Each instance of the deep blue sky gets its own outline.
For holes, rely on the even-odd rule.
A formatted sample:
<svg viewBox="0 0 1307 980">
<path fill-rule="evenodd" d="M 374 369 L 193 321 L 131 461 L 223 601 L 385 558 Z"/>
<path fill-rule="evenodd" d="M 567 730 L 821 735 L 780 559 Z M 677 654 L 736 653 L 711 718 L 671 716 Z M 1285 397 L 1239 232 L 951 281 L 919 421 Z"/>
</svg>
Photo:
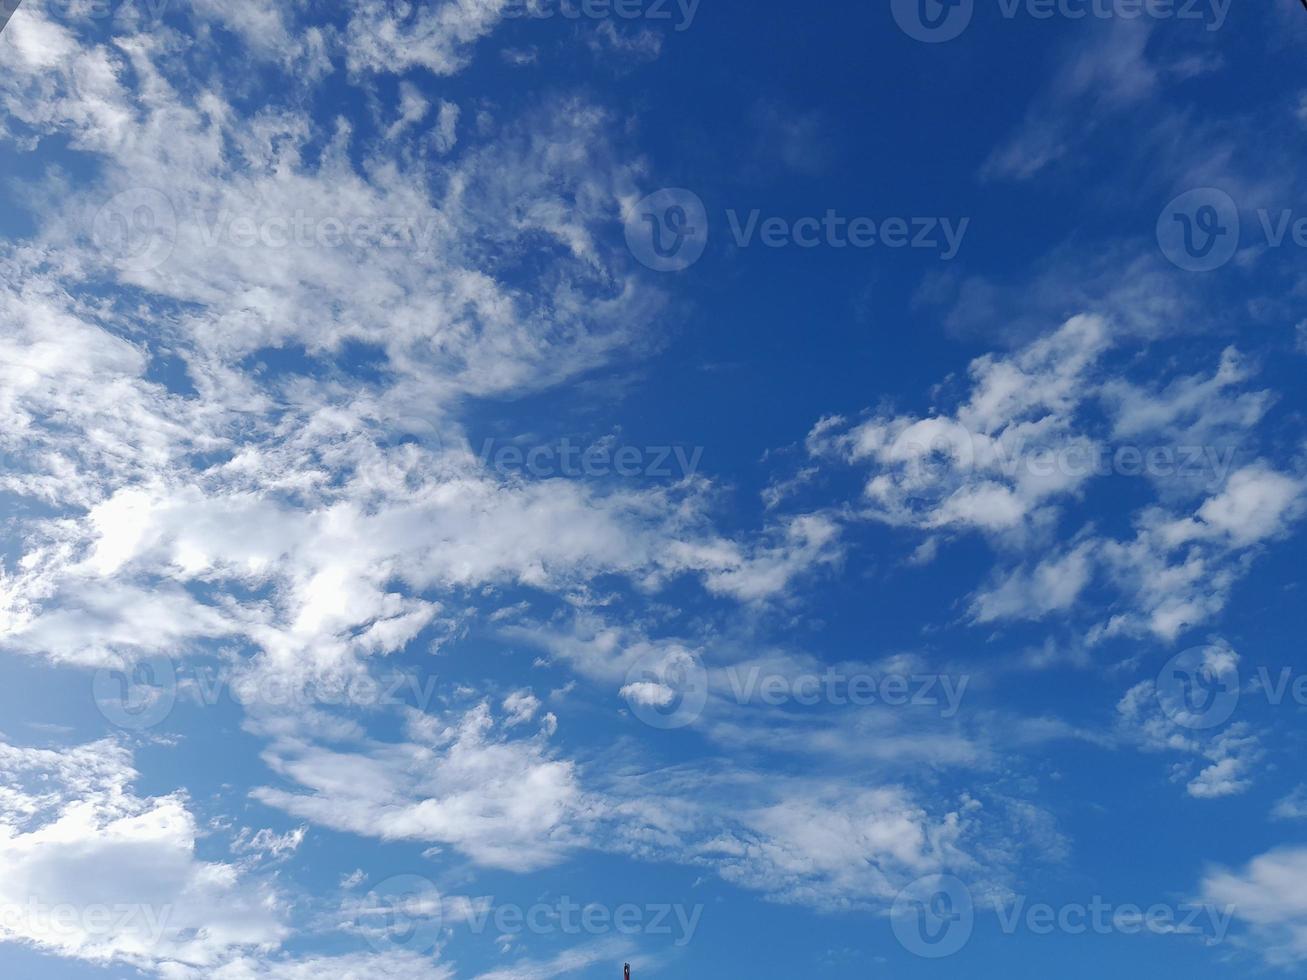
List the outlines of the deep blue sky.
<svg viewBox="0 0 1307 980">
<path fill-rule="evenodd" d="M 632 12 L 519 17 L 497 0 L 381 0 L 350 6 L 26 0 L 0 38 L 0 868 L 0 976 L 236 980 L 513 978 L 651 976 L 1091 977 L 1298 975 L 1307 961 L 1307 780 L 1300 771 L 1307 692 L 1300 554 L 1307 503 L 1305 84 L 1300 69 L 1307 17 L 1291 0 L 1256 5 L 998 2 L 817 5 L 627 2 Z M 570 904 L 589 907 L 598 927 L 567 928 Z M 1107 925 L 1076 928 L 1081 912 L 1102 905 Z"/>
</svg>

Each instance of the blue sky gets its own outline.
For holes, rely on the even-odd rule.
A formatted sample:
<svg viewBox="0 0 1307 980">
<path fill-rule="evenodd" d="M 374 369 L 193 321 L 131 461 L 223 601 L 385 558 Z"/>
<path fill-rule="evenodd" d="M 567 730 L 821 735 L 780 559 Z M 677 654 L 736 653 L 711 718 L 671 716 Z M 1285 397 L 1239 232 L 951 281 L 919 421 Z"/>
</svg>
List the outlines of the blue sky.
<svg viewBox="0 0 1307 980">
<path fill-rule="evenodd" d="M 1307 505 L 1307 197 L 1298 162 L 1307 139 L 1307 89 L 1297 69 L 1307 21 L 1298 3 L 958 0 L 820 6 L 645 0 L 374 0 L 346 6 L 230 0 L 25 0 L 0 35 L 0 912 L 0 975 L 39 978 L 529 980 L 557 977 L 761 977 L 1293 976 L 1307 973 L 1307 780 L 1301 769 L 1307 684 L 1300 558 Z"/>
</svg>

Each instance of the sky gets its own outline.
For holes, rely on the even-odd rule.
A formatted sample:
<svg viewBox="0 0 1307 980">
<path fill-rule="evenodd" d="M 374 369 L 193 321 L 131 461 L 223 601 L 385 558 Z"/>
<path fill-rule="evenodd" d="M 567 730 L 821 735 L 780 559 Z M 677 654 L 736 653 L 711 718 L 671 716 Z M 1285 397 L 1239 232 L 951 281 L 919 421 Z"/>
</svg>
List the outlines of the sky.
<svg viewBox="0 0 1307 980">
<path fill-rule="evenodd" d="M 1307 977 L 1307 613 L 1301 573 L 1307 500 L 1307 83 L 1301 71 L 1307 14 L 1296 0 L 925 0 L 809 5 L 711 0 L 284 0 L 22 0 L 0 37 L 0 976 L 39 980 L 513 980 L 719 977 Z"/>
</svg>

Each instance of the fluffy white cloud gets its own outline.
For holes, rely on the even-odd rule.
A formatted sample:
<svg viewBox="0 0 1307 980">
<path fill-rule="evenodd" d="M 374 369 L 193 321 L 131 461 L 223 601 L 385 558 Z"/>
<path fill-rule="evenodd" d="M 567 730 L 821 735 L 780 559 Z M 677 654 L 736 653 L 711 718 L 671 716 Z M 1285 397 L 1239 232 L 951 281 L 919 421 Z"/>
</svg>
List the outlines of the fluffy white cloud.
<svg viewBox="0 0 1307 980">
<path fill-rule="evenodd" d="M 125 963 L 157 971 L 210 969 L 248 951 L 275 948 L 287 935 L 286 904 L 271 888 L 246 879 L 235 866 L 198 860 L 195 853 L 199 831 L 182 795 L 139 798 L 129 788 L 136 777 L 125 749 L 109 741 L 59 751 L 22 748 L 0 743 L 0 861 L 6 869 L 0 885 L 0 938 L 25 942 L 47 951 L 100 963 Z"/>
<path fill-rule="evenodd" d="M 1307 848 L 1286 847 L 1257 856 L 1242 870 L 1213 870 L 1202 881 L 1202 897 L 1205 902 L 1219 906 L 1231 906 L 1236 917 L 1251 928 L 1254 940 L 1251 944 L 1274 966 L 1287 967 L 1307 960 Z"/>
<path fill-rule="evenodd" d="M 431 955 L 404 951 L 358 953 L 333 956 L 310 956 L 294 959 L 281 959 L 248 957 L 239 959 L 203 973 L 181 969 L 171 969 L 163 974 L 164 980 L 286 980 L 320 980 L 323 976 L 336 980 L 451 980 L 456 975 L 451 968 L 434 960 Z"/>
<path fill-rule="evenodd" d="M 1272 401 L 1269 392 L 1240 390 L 1254 372 L 1237 350 L 1226 349 L 1213 375 L 1196 374 L 1161 384 L 1143 384 L 1108 374 L 1102 361 L 1120 342 L 1104 318 L 1082 316 L 1004 356 L 986 355 L 970 364 L 970 394 L 953 410 L 923 417 L 878 415 L 855 426 L 840 418 L 824 418 L 808 435 L 808 449 L 814 456 L 869 468 L 860 517 L 938 535 L 921 544 L 908 561 L 922 564 L 937 556 L 941 533 L 982 532 L 996 545 L 1003 560 L 987 584 L 972 596 L 970 612 L 977 623 L 1043 619 L 1054 614 L 1092 620 L 1085 628 L 1091 644 L 1116 635 L 1152 634 L 1168 641 L 1219 614 L 1252 549 L 1289 531 L 1307 508 L 1307 482 L 1301 474 L 1281 472 L 1262 459 L 1234 466 Z M 1134 539 L 1105 538 L 1089 523 L 1058 549 L 1052 541 L 1095 479 L 1147 476 L 1160 501 L 1136 512 Z M 1098 581 L 1113 586 L 1128 611 L 1081 616 L 1085 592 Z M 1155 450 L 1161 461 L 1151 468 L 1144 463 Z M 1022 554 L 1038 550 L 1038 561 Z"/>
<path fill-rule="evenodd" d="M 1064 612 L 1071 608 L 1089 583 L 1093 570 L 1093 544 L 1085 543 L 1063 554 L 1043 560 L 1032 567 L 1009 572 L 989 588 L 978 593 L 973 601 L 971 611 L 975 620 L 981 623 L 1007 619 L 1039 619 L 1051 613 Z"/>
<path fill-rule="evenodd" d="M 891 524 L 930 530 L 978 530 L 997 535 L 1014 535 L 1051 520 L 1056 499 L 1073 493 L 1091 473 L 1055 465 L 1059 457 L 1093 449 L 1093 442 L 1073 428 L 1074 412 L 1088 394 L 1086 375 L 1110 344 L 1108 324 L 1096 317 L 1076 317 L 1051 334 L 1008 357 L 988 355 L 971 363 L 971 397 L 952 413 L 929 416 L 878 416 L 849 428 L 842 419 L 823 419 L 808 437 L 810 452 L 873 467 L 865 489 L 868 517 Z M 1055 464 L 1047 468 L 1032 464 L 1046 457 Z"/>
<path fill-rule="evenodd" d="M 524 872 L 555 864 L 583 839 L 587 803 L 573 764 L 553 757 L 543 732 L 535 737 L 511 739 L 501 732 L 487 706 L 482 705 L 447 721 L 414 712 L 408 720 L 413 741 L 401 743 L 369 742 L 355 751 L 336 751 L 300 740 L 278 739 L 264 755 L 275 772 L 310 791 L 306 794 L 269 787 L 254 790 L 256 799 L 323 826 L 382 839 L 428 841 L 451 845 L 480 864 Z"/>
<path fill-rule="evenodd" d="M 1185 781 L 1188 794 L 1197 799 L 1214 799 L 1242 794 L 1251 787 L 1259 764 L 1266 755 L 1260 739 L 1247 723 L 1237 722 L 1215 732 L 1207 732 L 1182 724 L 1183 718 L 1168 714 L 1158 697 L 1157 685 L 1150 680 L 1131 687 L 1118 704 L 1118 731 L 1130 742 L 1149 752 L 1177 754 L 1189 757 L 1187 761 L 1176 765 L 1172 771 L 1173 781 Z M 1210 653 L 1228 663 L 1238 663 L 1238 656 L 1227 647 L 1216 646 Z"/>
</svg>

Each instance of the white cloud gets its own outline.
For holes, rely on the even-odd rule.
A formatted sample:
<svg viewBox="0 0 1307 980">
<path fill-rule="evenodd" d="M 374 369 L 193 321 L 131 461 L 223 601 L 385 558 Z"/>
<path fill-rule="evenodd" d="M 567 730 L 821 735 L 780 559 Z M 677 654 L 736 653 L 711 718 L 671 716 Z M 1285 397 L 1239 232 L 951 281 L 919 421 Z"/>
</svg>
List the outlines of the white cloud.
<svg viewBox="0 0 1307 980">
<path fill-rule="evenodd" d="M 1118 703 L 1118 731 L 1128 740 L 1148 752 L 1176 754 L 1188 757 L 1187 761 L 1176 765 L 1172 771 L 1173 781 L 1187 781 L 1186 789 L 1190 796 L 1199 799 L 1213 799 L 1239 795 L 1251 788 L 1255 774 L 1265 755 L 1260 739 L 1246 723 L 1233 723 L 1214 734 L 1186 727 L 1165 712 L 1158 698 L 1156 685 L 1151 681 L 1144 681 L 1131 688 Z M 1239 657 L 1226 647 L 1225 651 L 1236 663 Z"/>
<path fill-rule="evenodd" d="M 1096 27 L 1060 57 L 1059 66 L 1014 136 L 993 152 L 981 171 L 984 177 L 1027 180 L 1071 154 L 1086 136 L 1113 116 L 1149 98 L 1159 84 L 1159 71 L 1145 54 L 1151 30 L 1143 21 L 1114 17 L 1109 27 Z"/>
<path fill-rule="evenodd" d="M 927 530 L 974 530 L 996 535 L 1019 536 L 1051 519 L 1054 500 L 1074 493 L 1088 475 L 1055 466 L 1046 469 L 1029 464 L 1044 454 L 1064 454 L 1093 444 L 1072 428 L 1072 414 L 1086 395 L 1086 374 L 1109 345 L 1108 324 L 1095 317 L 1076 317 L 1051 334 L 1008 357 L 989 355 L 976 359 L 971 366 L 971 397 L 950 415 L 878 417 L 846 429 L 841 420 L 827 419 L 815 427 L 808 440 L 811 453 L 873 467 L 865 489 L 867 518 Z"/>
<path fill-rule="evenodd" d="M 0 859 L 6 870 L 0 885 L 0 936 L 62 955 L 99 963 L 124 963 L 159 971 L 213 968 L 246 951 L 276 947 L 288 934 L 285 903 L 270 888 L 245 879 L 236 867 L 196 859 L 197 824 L 181 795 L 139 798 L 129 788 L 136 777 L 126 751 L 113 743 L 103 742 L 59 751 L 21 748 L 0 743 Z"/>
<path fill-rule="evenodd" d="M 516 962 L 512 966 L 478 974 L 475 980 L 550 980 L 555 977 L 571 975 L 602 963 L 610 966 L 623 960 L 634 961 L 637 970 L 646 963 L 631 955 L 632 944 L 628 939 L 612 938 L 598 941 L 562 952 L 546 960 L 525 960 Z"/>
<path fill-rule="evenodd" d="M 1216 538 L 1234 547 L 1247 547 L 1284 533 L 1302 513 L 1307 481 L 1278 472 L 1265 463 L 1257 463 L 1233 473 L 1221 492 L 1205 501 L 1194 518 L 1167 525 L 1161 529 L 1161 534 L 1172 547 L 1199 540 Z"/>
<path fill-rule="evenodd" d="M 1250 944 L 1273 966 L 1288 967 L 1307 960 L 1307 848 L 1286 847 L 1257 856 L 1242 871 L 1214 870 L 1207 874 L 1202 883 L 1202 901 L 1218 906 L 1231 906 L 1236 917 L 1251 928 L 1255 941 Z"/>
<path fill-rule="evenodd" d="M 583 840 L 585 802 L 574 764 L 554 758 L 544 734 L 513 740 L 496 731 L 496 721 L 484 704 L 448 721 L 416 713 L 410 716 L 410 743 L 367 742 L 356 751 L 335 751 L 296 739 L 280 738 L 264 754 L 274 771 L 310 792 L 300 793 L 265 786 L 253 792 L 260 801 L 329 828 L 387 840 L 431 841 L 450 845 L 482 865 L 524 872 L 555 864 Z"/>
<path fill-rule="evenodd" d="M 353 12 L 345 38 L 348 64 L 351 71 L 399 73 L 414 67 L 423 67 L 438 75 L 453 75 L 467 65 L 471 55 L 471 49 L 478 40 L 491 33 L 499 23 L 510 0 L 448 0 L 435 4 L 393 5 L 380 0 L 367 0 Z"/>
<path fill-rule="evenodd" d="M 1089 583 L 1093 572 L 1093 544 L 1081 544 L 1063 554 L 1046 559 L 1029 568 L 1015 570 L 1001 577 L 999 581 L 976 595 L 970 608 L 975 621 L 982 623 L 1008 619 L 1038 620 L 1054 612 L 1065 612 L 1073 606 Z"/>
<path fill-rule="evenodd" d="M 1272 819 L 1290 821 L 1307 819 L 1307 785 L 1299 785 L 1289 795 L 1276 802 L 1271 814 Z"/>
<path fill-rule="evenodd" d="M 512 693 L 504 699 L 501 706 L 505 714 L 505 724 L 510 727 L 527 723 L 535 717 L 541 705 L 541 701 L 528 690 L 520 690 Z"/>
<path fill-rule="evenodd" d="M 456 975 L 450 967 L 435 961 L 431 955 L 403 951 L 357 953 L 332 956 L 307 956 L 295 959 L 243 958 L 204 973 L 176 970 L 165 973 L 162 980 L 282 980 L 321 980 L 324 976 L 336 980 L 451 980 Z"/>
</svg>

